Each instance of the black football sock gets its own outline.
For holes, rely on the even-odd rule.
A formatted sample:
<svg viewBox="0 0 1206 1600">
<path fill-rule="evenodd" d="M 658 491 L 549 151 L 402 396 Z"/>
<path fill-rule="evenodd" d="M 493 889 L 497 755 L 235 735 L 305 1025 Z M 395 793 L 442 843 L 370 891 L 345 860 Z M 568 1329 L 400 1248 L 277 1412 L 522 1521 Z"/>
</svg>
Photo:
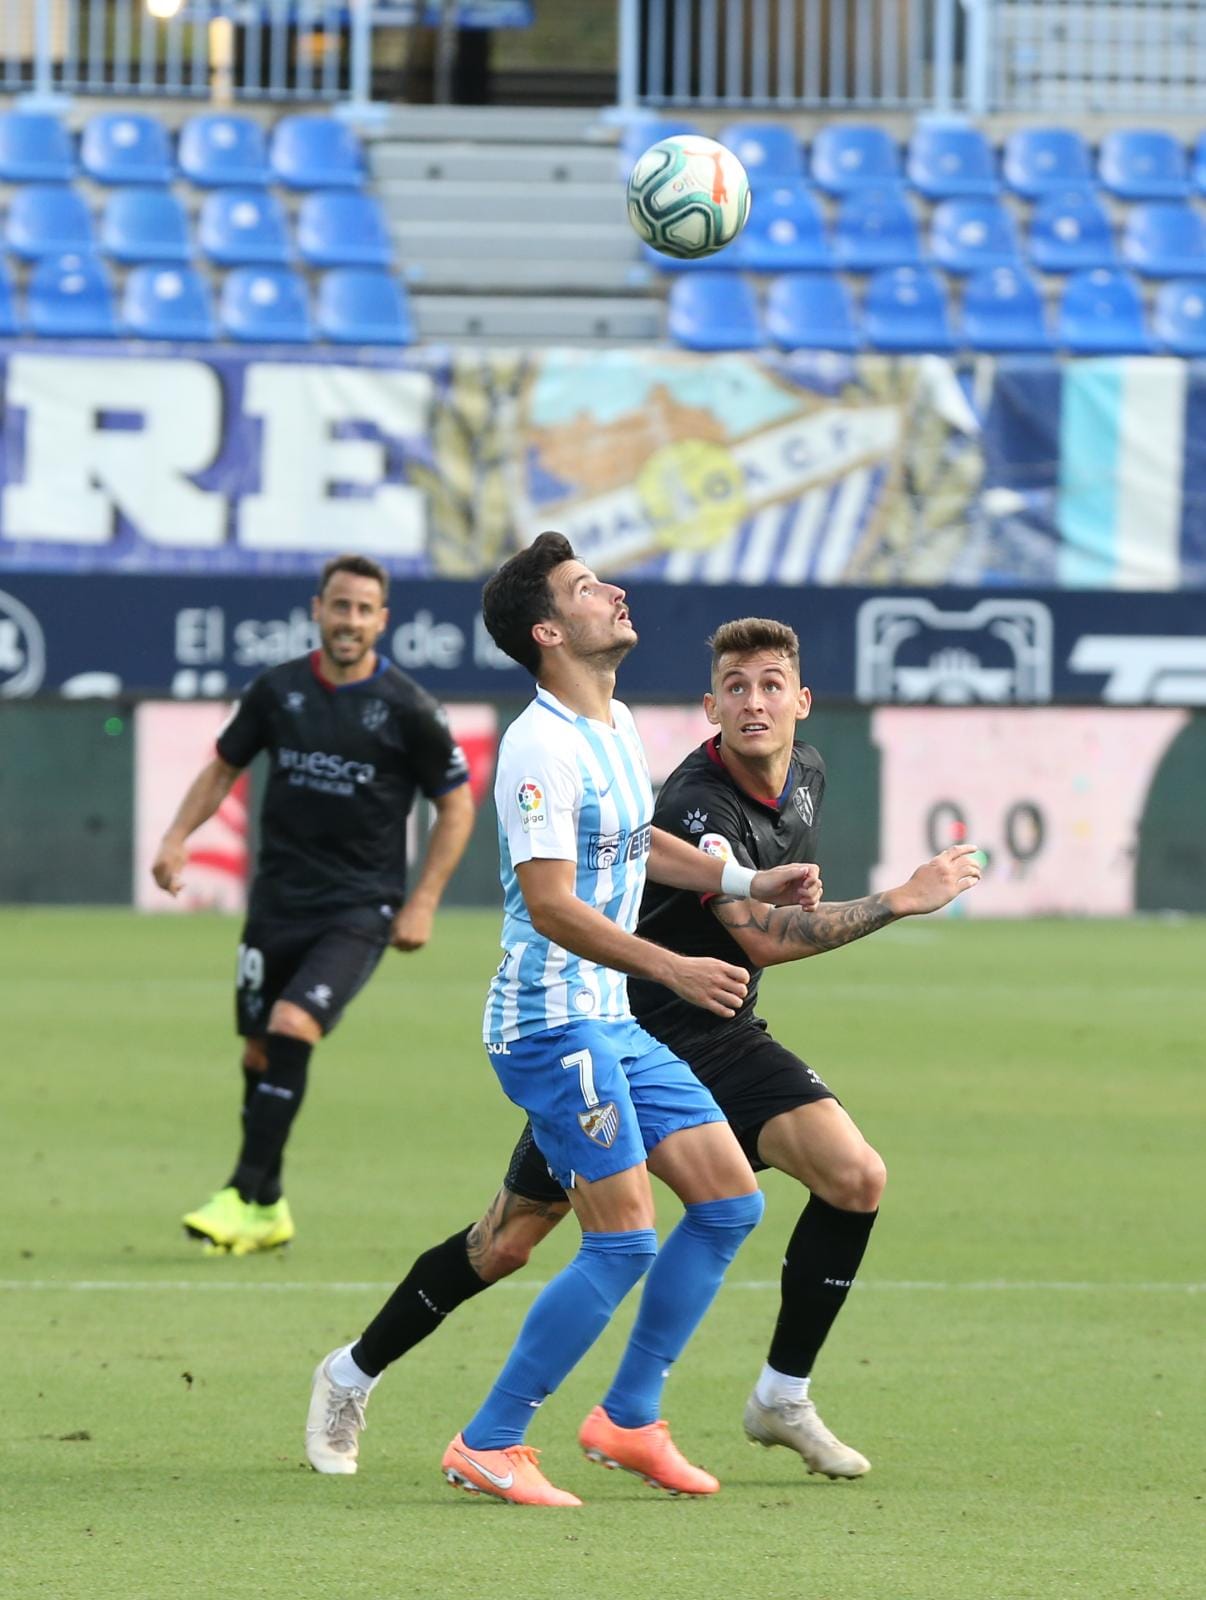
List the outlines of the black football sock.
<svg viewBox="0 0 1206 1600">
<path fill-rule="evenodd" d="M 467 1243 L 471 1228 L 466 1228 L 418 1257 L 407 1274 L 352 1348 L 351 1357 L 364 1373 L 372 1378 L 435 1330 L 451 1311 L 489 1286 L 476 1272 L 468 1260 Z"/>
<path fill-rule="evenodd" d="M 282 1158 L 278 1157 L 273 1169 L 267 1173 L 254 1199 L 261 1205 L 273 1205 L 280 1199 L 282 1194 L 281 1176 Z M 264 1069 L 253 1069 L 244 1064 L 242 1068 L 244 1085 L 241 1119 L 246 1133 L 247 1110 L 253 1096 L 264 1075 Z M 238 1187 L 238 1173 L 237 1169 L 227 1181 L 227 1187 Z"/>
<path fill-rule="evenodd" d="M 787 1248 L 781 1276 L 781 1307 L 767 1359 L 770 1366 L 783 1375 L 803 1378 L 810 1374 L 819 1351 L 845 1301 L 865 1251 L 878 1212 L 855 1212 L 838 1209 L 814 1195 L 800 1216 Z"/>
<path fill-rule="evenodd" d="M 256 1201 L 275 1172 L 278 1183 L 283 1151 L 293 1122 L 304 1098 L 309 1060 L 313 1047 L 309 1042 L 285 1034 L 269 1033 L 266 1039 L 267 1064 L 245 1106 L 243 1143 L 232 1181 L 244 1202 Z"/>
</svg>

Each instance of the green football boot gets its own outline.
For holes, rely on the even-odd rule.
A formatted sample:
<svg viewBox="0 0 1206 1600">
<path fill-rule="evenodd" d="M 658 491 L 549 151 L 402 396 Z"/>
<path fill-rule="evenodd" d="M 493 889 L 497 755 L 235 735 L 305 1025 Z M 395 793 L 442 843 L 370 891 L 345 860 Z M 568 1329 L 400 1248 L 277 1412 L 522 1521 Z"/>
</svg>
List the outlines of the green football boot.
<svg viewBox="0 0 1206 1600">
<path fill-rule="evenodd" d="M 207 1203 L 182 1217 L 183 1226 L 190 1236 L 207 1242 L 212 1248 L 205 1253 L 217 1253 L 232 1250 L 237 1242 L 247 1235 L 251 1220 L 251 1213 L 256 1209 L 245 1204 L 234 1187 L 227 1187 L 217 1192 Z"/>
<path fill-rule="evenodd" d="M 271 1205 L 252 1204 L 245 1208 L 247 1214 L 241 1237 L 231 1245 L 231 1253 L 240 1255 L 280 1248 L 288 1244 L 295 1236 L 295 1227 L 287 1200 L 283 1197 Z"/>
</svg>

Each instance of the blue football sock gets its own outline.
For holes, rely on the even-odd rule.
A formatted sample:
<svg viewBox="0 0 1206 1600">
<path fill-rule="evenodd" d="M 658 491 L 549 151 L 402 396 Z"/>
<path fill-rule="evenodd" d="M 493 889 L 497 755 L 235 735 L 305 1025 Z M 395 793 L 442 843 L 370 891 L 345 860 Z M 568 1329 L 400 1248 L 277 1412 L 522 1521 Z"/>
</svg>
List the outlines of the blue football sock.
<svg viewBox="0 0 1206 1600">
<path fill-rule="evenodd" d="M 652 1229 L 609 1234 L 583 1233 L 580 1250 L 574 1260 L 541 1291 L 527 1316 L 504 1367 L 482 1406 L 462 1432 L 468 1447 L 480 1450 L 508 1448 L 521 1442 L 538 1406 L 554 1391 L 600 1335 L 623 1298 L 649 1268 L 657 1253 L 657 1235 Z"/>
<path fill-rule="evenodd" d="M 761 1218 L 765 1202 L 760 1189 L 751 1194 L 690 1205 L 662 1247 L 646 1281 L 636 1321 L 617 1374 L 601 1405 L 618 1427 L 638 1428 L 658 1419 L 663 1388 L 671 1366 L 683 1350 L 717 1293 L 725 1272 L 744 1239 Z"/>
</svg>

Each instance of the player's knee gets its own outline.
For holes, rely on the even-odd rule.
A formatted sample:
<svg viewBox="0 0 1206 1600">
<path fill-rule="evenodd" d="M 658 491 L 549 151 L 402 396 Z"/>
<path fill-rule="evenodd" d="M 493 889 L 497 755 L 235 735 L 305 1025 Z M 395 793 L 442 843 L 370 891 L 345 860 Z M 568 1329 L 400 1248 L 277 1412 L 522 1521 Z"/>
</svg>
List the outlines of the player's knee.
<svg viewBox="0 0 1206 1600">
<path fill-rule="evenodd" d="M 870 1212 L 878 1209 L 886 1183 L 887 1173 L 883 1160 L 873 1148 L 866 1146 L 859 1157 L 834 1176 L 823 1197 L 838 1209 L 856 1212 Z"/>
<path fill-rule="evenodd" d="M 727 1260 L 732 1260 L 745 1239 L 761 1219 L 765 1208 L 765 1198 L 760 1188 L 755 1188 L 751 1193 L 687 1205 L 685 1209 L 688 1226 L 694 1230 L 706 1230 L 712 1245 Z"/>
<path fill-rule="evenodd" d="M 506 1230 L 492 1237 L 475 1268 L 486 1282 L 493 1283 L 522 1269 L 528 1262 L 537 1241 L 529 1234 L 518 1231 Z"/>
<path fill-rule="evenodd" d="M 242 1065 L 246 1070 L 254 1072 L 262 1072 L 266 1070 L 267 1064 L 267 1058 L 263 1040 L 257 1039 L 245 1039 L 242 1060 Z"/>
<path fill-rule="evenodd" d="M 268 1023 L 268 1032 L 281 1034 L 315 1044 L 322 1038 L 323 1030 L 318 1021 L 303 1009 L 286 1001 L 279 1001 L 273 1006 Z"/>
</svg>

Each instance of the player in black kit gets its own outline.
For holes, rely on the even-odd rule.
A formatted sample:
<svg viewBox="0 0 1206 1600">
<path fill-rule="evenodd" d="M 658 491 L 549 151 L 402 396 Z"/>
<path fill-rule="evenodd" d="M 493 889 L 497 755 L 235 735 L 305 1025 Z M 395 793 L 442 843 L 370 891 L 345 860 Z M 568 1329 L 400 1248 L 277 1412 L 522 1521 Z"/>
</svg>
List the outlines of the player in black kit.
<svg viewBox="0 0 1206 1600">
<path fill-rule="evenodd" d="M 756 1170 L 777 1167 L 811 1192 L 786 1248 L 781 1281 L 781 1304 L 766 1363 L 745 1408 L 744 1429 L 751 1442 L 794 1448 L 811 1471 L 854 1478 L 869 1470 L 866 1458 L 837 1439 L 822 1422 L 808 1393 L 816 1355 L 847 1296 L 871 1233 L 886 1175 L 883 1162 L 816 1072 L 772 1035 L 753 1009 L 762 968 L 841 947 L 904 916 L 936 911 L 981 877 L 974 846 L 963 843 L 926 862 L 900 887 L 849 902 L 773 908 L 721 895 L 705 897 L 648 883 L 638 933 L 683 955 L 716 957 L 748 969 L 747 1000 L 733 1018 L 723 1018 L 689 1006 L 655 983 L 629 979 L 629 999 L 639 1023 L 683 1057 L 713 1092 Z M 795 739 L 797 723 L 808 715 L 812 696 L 801 684 L 798 636 L 781 622 L 752 618 L 727 623 L 712 637 L 712 680 L 704 711 L 721 732 L 682 761 L 657 796 L 654 825 L 754 869 L 816 859 L 816 835 L 825 786 L 825 766 L 816 749 Z M 477 1223 L 424 1253 L 356 1343 L 331 1353 L 314 1377 L 306 1449 L 314 1468 L 330 1473 L 355 1471 L 367 1395 L 384 1368 L 425 1336 L 459 1303 L 521 1266 L 568 1208 L 526 1128 L 496 1199 Z"/>
<path fill-rule="evenodd" d="M 187 1231 L 218 1251 L 242 1255 L 283 1245 L 295 1230 L 281 1187 L 283 1150 L 304 1095 L 310 1055 L 373 973 L 386 947 L 415 951 L 428 941 L 441 894 L 467 843 L 474 819 L 466 763 L 438 703 L 375 649 L 387 622 L 387 574 L 366 557 L 347 555 L 326 563 L 311 609 L 321 644 L 313 653 L 267 670 L 250 685 L 217 739 L 215 756 L 196 777 L 161 843 L 151 871 L 160 887 L 174 895 L 181 888 L 189 835 L 216 811 L 246 765 L 263 749 L 271 761 L 262 807 L 259 861 L 238 953 L 236 1025 L 243 1038 L 243 1138 L 236 1165 L 225 1187 L 182 1220 Z M 431 800 L 437 812 L 418 882 L 407 895 L 406 828 L 417 790 Z"/>
</svg>

